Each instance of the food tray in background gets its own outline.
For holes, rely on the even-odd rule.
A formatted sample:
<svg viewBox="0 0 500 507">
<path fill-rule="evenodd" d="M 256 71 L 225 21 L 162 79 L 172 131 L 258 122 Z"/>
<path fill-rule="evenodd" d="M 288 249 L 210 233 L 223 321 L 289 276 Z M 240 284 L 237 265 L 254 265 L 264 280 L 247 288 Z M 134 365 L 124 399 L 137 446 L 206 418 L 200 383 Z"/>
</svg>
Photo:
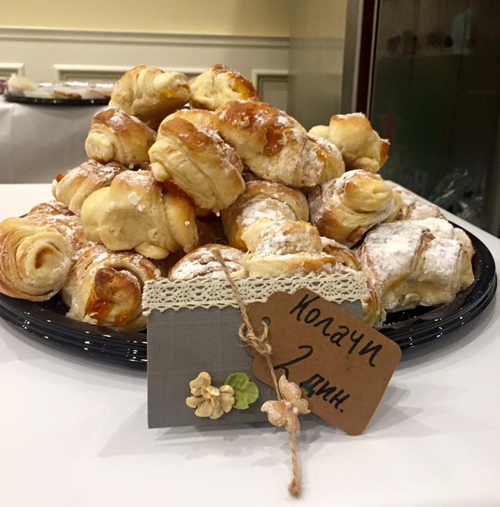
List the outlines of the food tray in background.
<svg viewBox="0 0 500 507">
<path fill-rule="evenodd" d="M 78 106 L 87 105 L 105 105 L 109 103 L 114 84 L 105 82 L 93 83 L 75 81 L 55 82 L 42 82 L 38 83 L 25 77 L 13 74 L 6 83 L 5 92 L 5 99 L 10 102 L 29 104 L 46 105 Z"/>
<path fill-rule="evenodd" d="M 87 99 L 70 99 L 52 98 L 30 97 L 6 93 L 4 96 L 7 101 L 16 103 L 36 105 L 65 106 L 78 106 L 101 105 L 106 105 L 109 103 L 110 99 L 106 97 Z"/>
<path fill-rule="evenodd" d="M 121 332 L 69 319 L 65 315 L 67 308 L 58 295 L 46 303 L 38 303 L 15 299 L 0 294 L 0 316 L 31 337 L 49 345 L 92 359 L 106 362 L 134 369 L 145 370 L 147 365 L 147 336 L 145 332 Z M 458 295 L 452 303 L 438 308 L 419 307 L 413 310 L 398 312 L 390 314 L 381 332 L 393 340 L 404 350 L 415 347 L 448 334 L 474 319 L 487 307 L 495 295 L 497 283 L 493 256 L 486 246 L 476 237 L 467 231 L 475 250 L 472 262 L 475 279 L 474 283 Z M 166 338 L 169 330 L 165 330 Z"/>
</svg>

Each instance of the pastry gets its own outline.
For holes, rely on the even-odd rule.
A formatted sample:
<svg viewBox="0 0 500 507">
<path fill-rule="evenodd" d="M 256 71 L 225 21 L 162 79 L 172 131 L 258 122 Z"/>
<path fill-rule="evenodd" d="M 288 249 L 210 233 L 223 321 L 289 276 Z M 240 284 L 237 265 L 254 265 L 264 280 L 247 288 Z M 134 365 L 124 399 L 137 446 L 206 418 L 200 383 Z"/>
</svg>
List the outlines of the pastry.
<svg viewBox="0 0 500 507">
<path fill-rule="evenodd" d="M 229 145 L 225 143 L 215 131 L 195 124 L 182 117 L 165 118 L 159 129 L 157 139 L 149 151 L 151 163 L 150 169 L 158 182 L 171 181 L 187 194 L 198 207 L 217 213 L 231 205 L 243 191 L 245 186 L 241 173 L 243 169 L 243 165 L 237 154 Z"/>
<path fill-rule="evenodd" d="M 64 174 L 60 174 L 53 180 L 52 187 L 52 193 L 57 201 L 64 203 L 75 214 L 79 215 L 84 201 L 91 193 L 100 188 L 110 185 L 115 176 L 127 169 L 123 165 L 113 162 L 106 164 L 102 164 L 94 160 L 88 160 L 77 167 L 68 171 Z"/>
<path fill-rule="evenodd" d="M 142 291 L 145 282 L 158 277 L 159 273 L 152 262 L 138 254 L 130 252 L 111 252 L 101 245 L 94 245 L 81 250 L 79 257 L 72 267 L 62 291 L 63 300 L 70 307 L 66 317 L 107 327 L 129 330 L 138 330 L 146 327 L 146 318 L 143 314 L 141 305 Z"/>
<path fill-rule="evenodd" d="M 167 115 L 180 108 L 189 101 L 191 94 L 188 79 L 184 74 L 176 72 L 166 72 L 160 69 L 144 65 L 139 65 L 126 72 L 115 85 L 111 95 L 110 106 L 121 109 L 127 113 L 136 117 L 154 127 L 158 125 Z"/>
<path fill-rule="evenodd" d="M 214 257 L 213 252 L 215 249 L 219 250 L 232 277 L 246 277 L 247 273 L 242 264 L 244 254 L 238 249 L 223 245 L 215 244 L 208 244 L 197 248 L 185 256 L 174 265 L 169 274 L 170 280 L 189 280 L 198 277 L 221 278 L 225 277 L 224 272 L 218 260 Z"/>
<path fill-rule="evenodd" d="M 390 181 L 385 182 L 392 187 L 394 192 L 398 193 L 401 198 L 401 208 L 393 220 L 416 220 L 434 217 L 435 218 L 444 218 L 444 217 L 439 208 L 439 207 L 429 202 L 423 201 L 419 196 L 399 185 Z"/>
<path fill-rule="evenodd" d="M 33 301 L 46 301 L 58 292 L 64 284 L 70 268 L 71 244 L 58 230 L 50 226 L 38 226 L 28 218 L 10 218 L 0 222 L 0 292 L 11 297 Z"/>
<path fill-rule="evenodd" d="M 337 177 L 344 172 L 344 165 L 337 149 L 327 141 L 321 141 L 313 136 L 309 136 L 303 127 L 292 117 L 264 102 L 248 101 L 233 101 L 216 110 L 212 118 L 212 125 L 228 143 L 234 147 L 243 161 L 255 175 L 261 178 L 297 188 L 310 187 Z"/>
<path fill-rule="evenodd" d="M 245 190 L 230 207 L 222 212 L 222 218 L 226 234 L 230 245 L 243 250 L 248 249 L 241 237 L 246 228 L 262 218 L 269 218 L 275 221 L 284 220 L 301 220 L 306 221 L 310 218 L 306 197 L 299 191 L 280 184 L 266 181 L 249 181 L 246 186 Z"/>
<path fill-rule="evenodd" d="M 401 221 L 381 225 L 368 233 L 360 247 L 359 254 L 362 269 L 378 294 L 385 309 L 390 312 L 414 308 L 418 305 L 435 306 L 451 302 L 459 291 L 469 286 L 474 280 L 470 254 L 459 240 L 435 236 L 427 226 L 411 221 Z"/>
<path fill-rule="evenodd" d="M 253 85 L 250 81 L 237 72 L 224 65 L 218 64 L 212 66 L 194 79 L 191 83 L 191 107 L 214 110 L 233 100 L 259 100 L 258 94 Z"/>
<path fill-rule="evenodd" d="M 110 251 L 134 249 L 143 255 L 152 259 L 163 259 L 171 253 L 183 249 L 187 252 L 196 246 L 198 238 L 194 208 L 187 198 L 171 193 L 163 193 L 161 186 L 156 183 L 150 171 L 124 171 L 114 178 L 110 186 L 95 191 L 84 201 L 81 211 L 81 220 L 87 236 L 90 240 L 103 243 Z"/>
<path fill-rule="evenodd" d="M 96 160 L 103 163 L 114 161 L 128 166 L 132 166 L 149 161 L 148 152 L 155 139 L 155 132 L 139 120 L 123 111 L 115 108 L 110 108 L 99 112 L 93 117 L 91 127 L 85 143 L 85 150 L 89 158 Z"/>
<path fill-rule="evenodd" d="M 474 254 L 474 249 L 471 240 L 463 230 L 454 226 L 444 218 L 433 217 L 430 217 L 419 220 L 414 220 L 411 222 L 427 227 L 436 238 L 449 239 L 453 239 L 459 241 L 464 249 L 464 252 L 471 260 Z"/>
<path fill-rule="evenodd" d="M 335 240 L 347 246 L 353 246 L 359 241 L 365 232 L 375 225 L 386 220 L 391 220 L 398 212 L 400 205 L 400 196 L 378 175 L 361 170 L 354 170 L 346 173 L 339 178 L 326 183 L 316 188 L 309 197 L 309 202 L 311 221 L 319 230 L 322 235 Z"/>
<path fill-rule="evenodd" d="M 362 304 L 363 319 L 365 323 L 374 328 L 380 328 L 386 319 L 386 312 L 383 306 L 381 298 L 373 286 L 371 282 L 367 280 L 367 291 L 361 302 Z"/>
<path fill-rule="evenodd" d="M 349 248 L 334 240 L 326 237 L 321 237 L 322 247 L 322 251 L 327 254 L 335 257 L 340 264 L 345 266 L 356 271 L 360 271 L 360 266 L 359 261 L 354 251 L 350 250 Z"/>
<path fill-rule="evenodd" d="M 334 144 L 341 150 L 347 170 L 357 169 L 361 169 L 375 173 L 383 166 L 388 157 L 389 141 L 380 138 L 378 134 L 372 127 L 370 122 L 364 114 L 360 113 L 340 115 L 332 116 L 328 127 L 324 126 L 318 126 L 314 127 L 310 130 L 310 134 L 326 139 Z"/>
<path fill-rule="evenodd" d="M 80 218 L 72 213 L 67 206 L 56 201 L 52 201 L 38 204 L 27 213 L 26 218 L 28 218 L 36 225 L 42 227 L 48 226 L 54 228 L 68 240 L 70 247 L 70 257 L 73 258 L 78 252 L 82 248 L 88 245 L 88 241 L 85 235 Z"/>
<path fill-rule="evenodd" d="M 250 276 L 287 276 L 340 272 L 340 266 L 335 257 L 322 252 L 322 242 L 317 229 L 308 222 L 300 221 L 283 220 L 277 222 L 267 218 L 262 218 L 246 229 L 242 235 L 242 239 L 249 248 L 243 259 L 242 264 L 247 270 Z"/>
</svg>

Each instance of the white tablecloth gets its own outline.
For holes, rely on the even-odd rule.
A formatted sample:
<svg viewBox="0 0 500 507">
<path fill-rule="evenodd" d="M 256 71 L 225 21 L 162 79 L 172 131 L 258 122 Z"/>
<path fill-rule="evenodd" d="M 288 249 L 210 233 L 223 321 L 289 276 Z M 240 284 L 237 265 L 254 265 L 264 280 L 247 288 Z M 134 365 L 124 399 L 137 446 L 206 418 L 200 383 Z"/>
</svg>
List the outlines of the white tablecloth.
<svg viewBox="0 0 500 507">
<path fill-rule="evenodd" d="M 84 145 L 93 115 L 104 106 L 49 106 L 20 104 L 7 102 L 0 95 L 0 183 L 37 183 L 50 182 L 56 175 L 76 166 L 86 160 Z"/>
<path fill-rule="evenodd" d="M 146 376 L 98 364 L 45 347 L 0 320 L 0 387 L 2 407 L 0 418 L 0 507 L 135 507 L 145 505 L 216 507 L 248 507 L 301 505 L 319 507 L 500 507 L 500 337 L 499 302 L 497 298 L 480 317 L 454 334 L 406 353 L 364 436 L 350 437 L 314 418 L 304 419 L 298 446 L 304 478 L 304 497 L 296 504 L 285 492 L 290 476 L 289 452 L 286 432 L 269 427 L 246 427 L 217 430 L 201 430 L 190 427 L 148 430 L 146 420 Z M 1 185 L 0 190 L 0 218 L 20 213 L 51 195 L 46 185 Z M 467 227 L 489 246 L 496 259 L 500 259 L 500 240 L 474 227 Z"/>
</svg>

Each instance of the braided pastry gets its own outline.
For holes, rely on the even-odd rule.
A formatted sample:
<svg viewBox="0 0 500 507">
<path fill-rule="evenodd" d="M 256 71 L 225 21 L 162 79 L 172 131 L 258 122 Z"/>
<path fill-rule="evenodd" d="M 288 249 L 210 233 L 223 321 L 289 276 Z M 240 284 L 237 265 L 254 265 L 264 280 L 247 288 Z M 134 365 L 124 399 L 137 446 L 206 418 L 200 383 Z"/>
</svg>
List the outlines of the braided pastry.
<svg viewBox="0 0 500 507">
<path fill-rule="evenodd" d="M 180 108 L 189 101 L 191 95 L 188 79 L 184 74 L 176 72 L 166 72 L 160 69 L 144 65 L 139 65 L 126 72 L 115 85 L 111 95 L 110 106 L 115 107 L 135 116 L 155 128 L 167 115 Z"/>
<path fill-rule="evenodd" d="M 347 246 L 353 246 L 359 241 L 365 232 L 375 225 L 386 220 L 391 220 L 398 212 L 400 205 L 400 198 L 380 176 L 361 170 L 354 170 L 346 173 L 339 178 L 326 183 L 316 188 L 309 197 L 309 203 L 312 223 L 317 226 L 322 235 L 335 240 Z"/>
<path fill-rule="evenodd" d="M 329 126 L 318 126 L 314 127 L 310 130 L 310 134 L 327 139 L 334 144 L 341 150 L 347 170 L 356 169 L 361 169 L 375 173 L 382 167 L 388 158 L 389 142 L 380 138 L 378 134 L 372 127 L 370 122 L 363 113 L 355 113 L 344 115 L 335 115 L 331 117 Z"/>
<path fill-rule="evenodd" d="M 197 248 L 185 256 L 174 265 L 169 274 L 170 280 L 189 280 L 198 277 L 221 278 L 225 277 L 224 272 L 218 260 L 214 257 L 213 252 L 215 249 L 219 250 L 232 277 L 247 277 L 246 271 L 242 264 L 244 254 L 238 249 L 223 245 L 215 244 L 208 244 Z"/>
<path fill-rule="evenodd" d="M 94 160 L 88 160 L 77 167 L 57 176 L 52 183 L 52 193 L 57 201 L 66 204 L 71 211 L 78 215 L 85 200 L 91 193 L 100 188 L 110 185 L 114 177 L 126 169 L 123 165 L 113 162 L 104 165 Z"/>
<path fill-rule="evenodd" d="M 33 301 L 45 301 L 49 299 L 59 291 L 65 282 L 70 267 L 71 247 L 70 243 L 55 227 L 45 226 L 38 226 L 28 218 L 10 218 L 0 222 L 0 292 L 11 297 Z"/>
<path fill-rule="evenodd" d="M 157 278 L 159 273 L 152 262 L 138 254 L 127 252 L 111 252 L 101 245 L 95 245 L 83 249 L 70 271 L 62 292 L 63 299 L 69 307 L 68 317 L 76 320 L 89 322 L 100 326 L 130 330 L 137 330 L 146 327 L 146 318 L 143 314 L 141 305 L 142 291 L 145 281 Z"/>
<path fill-rule="evenodd" d="M 228 143 L 235 148 L 242 160 L 254 174 L 261 178 L 297 188 L 310 187 L 337 177 L 344 172 L 344 165 L 337 149 L 328 142 L 308 135 L 304 128 L 293 118 L 264 102 L 248 101 L 233 101 L 215 111 L 212 120 L 213 126 Z"/>
<path fill-rule="evenodd" d="M 154 259 L 161 259 L 182 248 L 186 251 L 193 249 L 198 241 L 198 237 L 194 209 L 190 202 L 181 196 L 167 193 L 162 194 L 162 190 L 149 171 L 125 171 L 115 177 L 110 186 L 102 188 L 92 193 L 84 202 L 81 212 L 82 223 L 88 238 L 104 244 L 111 251 L 134 249 L 145 256 Z"/>
<path fill-rule="evenodd" d="M 258 94 L 251 82 L 243 76 L 237 72 L 224 65 L 218 64 L 212 66 L 194 79 L 191 83 L 191 107 L 214 110 L 233 100 L 259 100 Z"/>
<path fill-rule="evenodd" d="M 309 215 L 307 201 L 301 192 L 276 183 L 264 181 L 251 181 L 246 184 L 246 189 L 230 207 L 222 212 L 222 218 L 226 235 L 230 245 L 245 251 L 247 247 L 241 237 L 246 229 L 261 218 L 269 218 L 275 221 L 284 220 L 299 220 L 308 221 Z"/>
<path fill-rule="evenodd" d="M 183 113 L 172 118 L 166 118 L 159 128 L 157 139 L 149 152 L 151 163 L 150 168 L 156 180 L 162 182 L 170 180 L 189 196 L 198 207 L 218 213 L 232 204 L 244 189 L 244 181 L 241 175 L 243 164 L 234 150 L 222 140 L 216 132 L 202 126 L 204 115 L 197 113 L 187 114 Z"/>
<path fill-rule="evenodd" d="M 129 166 L 148 162 L 148 151 L 155 139 L 155 132 L 139 120 L 123 111 L 112 107 L 98 113 L 93 117 L 88 136 L 85 143 L 85 149 L 88 157 L 103 163 L 114 161 Z"/>
</svg>

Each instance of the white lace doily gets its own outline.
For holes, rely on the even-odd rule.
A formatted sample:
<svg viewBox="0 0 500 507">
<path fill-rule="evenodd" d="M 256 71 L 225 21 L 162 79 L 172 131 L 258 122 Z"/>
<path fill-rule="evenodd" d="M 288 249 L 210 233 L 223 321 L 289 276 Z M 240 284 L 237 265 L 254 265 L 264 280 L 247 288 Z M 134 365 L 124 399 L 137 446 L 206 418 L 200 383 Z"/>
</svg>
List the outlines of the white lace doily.
<svg viewBox="0 0 500 507">
<path fill-rule="evenodd" d="M 245 303 L 264 302 L 275 292 L 283 292 L 292 293 L 301 288 L 308 288 L 327 300 L 338 303 L 346 301 L 353 302 L 363 299 L 367 292 L 365 275 L 360 271 L 350 273 L 340 273 L 325 275 L 316 275 L 285 277 L 240 278 L 233 279 Z M 148 314 L 153 310 L 159 311 L 202 308 L 212 308 L 237 307 L 229 285 L 225 278 L 215 278 L 200 277 L 187 281 L 172 281 L 166 278 L 146 281 L 142 301 L 144 312 Z"/>
</svg>

